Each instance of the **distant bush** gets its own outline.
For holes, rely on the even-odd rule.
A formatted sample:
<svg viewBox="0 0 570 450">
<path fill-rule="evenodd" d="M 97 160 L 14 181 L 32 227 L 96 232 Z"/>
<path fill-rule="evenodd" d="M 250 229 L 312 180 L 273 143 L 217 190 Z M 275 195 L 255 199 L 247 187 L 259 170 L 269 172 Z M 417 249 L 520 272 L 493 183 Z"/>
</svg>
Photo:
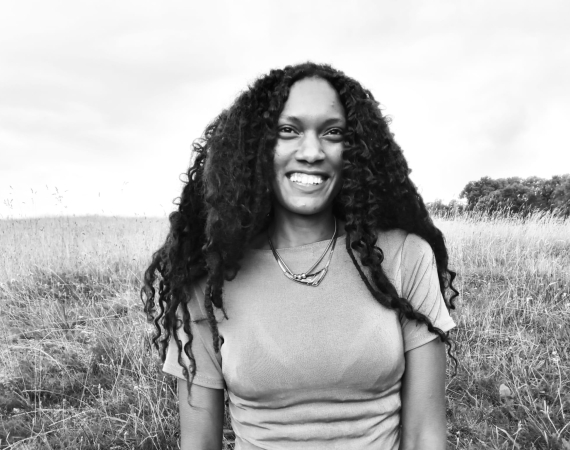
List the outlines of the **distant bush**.
<svg viewBox="0 0 570 450">
<path fill-rule="evenodd" d="M 567 217 L 570 216 L 570 174 L 554 176 L 550 179 L 535 177 L 522 178 L 516 177 L 496 179 L 484 177 L 477 181 L 472 181 L 467 184 L 460 194 L 460 198 L 466 199 L 465 210 L 470 211 L 484 211 L 488 213 L 504 212 L 515 214 L 525 215 L 539 211 L 550 212 Z"/>
<path fill-rule="evenodd" d="M 465 204 L 457 200 L 451 200 L 449 204 L 445 204 L 441 199 L 437 199 L 433 202 L 426 203 L 426 206 L 431 215 L 438 217 L 452 217 L 460 215 L 465 211 Z"/>
<path fill-rule="evenodd" d="M 477 181 L 470 181 L 460 193 L 460 200 L 452 200 L 448 205 L 439 199 L 426 204 L 430 214 L 440 217 L 455 217 L 464 213 L 469 212 L 493 216 L 520 216 L 525 217 L 530 214 L 547 213 L 562 217 L 570 217 L 570 173 L 546 179 L 535 177 L 522 178 L 518 177 L 495 179 L 484 177 Z"/>
</svg>

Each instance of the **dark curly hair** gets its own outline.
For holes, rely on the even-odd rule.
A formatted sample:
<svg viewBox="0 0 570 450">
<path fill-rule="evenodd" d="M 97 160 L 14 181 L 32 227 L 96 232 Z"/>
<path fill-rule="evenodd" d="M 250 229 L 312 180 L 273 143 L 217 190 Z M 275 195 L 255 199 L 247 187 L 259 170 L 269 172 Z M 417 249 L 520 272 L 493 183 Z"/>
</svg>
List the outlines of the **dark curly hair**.
<svg viewBox="0 0 570 450">
<path fill-rule="evenodd" d="M 393 137 L 373 95 L 356 81 L 329 66 L 309 62 L 272 71 L 258 79 L 207 127 L 203 137 L 193 143 L 194 156 L 176 211 L 169 215 L 170 231 L 163 246 L 155 253 L 145 273 L 141 295 L 148 320 L 154 322 L 156 330 L 152 340 L 164 363 L 170 335 L 174 336 L 179 352 L 178 360 L 187 382 L 189 396 L 196 365 L 192 350 L 191 316 L 187 308 L 182 308 L 183 329 L 190 341 L 183 347 L 178 335 L 176 313 L 178 306 L 189 301 L 189 285 L 206 276 L 205 304 L 215 352 L 219 352 L 220 339 L 213 307 L 220 308 L 227 319 L 222 293 L 224 280 L 233 280 L 240 268 L 239 262 L 251 240 L 268 226 L 272 210 L 273 155 L 277 140 L 277 124 L 292 85 L 298 80 L 313 77 L 325 80 L 337 91 L 345 110 L 347 122 L 343 156 L 342 189 L 333 202 L 333 214 L 345 222 L 346 248 L 369 291 L 381 305 L 398 311 L 400 315 L 423 323 L 448 346 L 448 353 L 457 368 L 449 334 L 435 327 L 427 317 L 415 310 L 405 298 L 400 297 L 382 269 L 383 252 L 376 245 L 379 231 L 398 228 L 418 235 L 428 242 L 435 255 L 440 288 L 448 309 L 454 309 L 454 300 L 458 293 L 452 283 L 457 274 L 448 268 L 448 254 L 442 233 L 433 223 L 422 199 L 409 177 L 410 170 L 400 148 Z M 183 350 L 191 362 L 188 368 L 184 366 L 181 356 Z M 158 277 L 158 300 L 154 285 Z M 369 267 L 369 278 L 361 266 Z"/>
</svg>

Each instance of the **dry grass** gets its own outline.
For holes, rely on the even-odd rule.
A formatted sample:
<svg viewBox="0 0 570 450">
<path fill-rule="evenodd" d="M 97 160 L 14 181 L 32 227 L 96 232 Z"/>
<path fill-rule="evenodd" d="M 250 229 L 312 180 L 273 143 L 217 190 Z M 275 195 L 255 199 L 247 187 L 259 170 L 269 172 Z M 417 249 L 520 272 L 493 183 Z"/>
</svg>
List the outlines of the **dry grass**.
<svg viewBox="0 0 570 450">
<path fill-rule="evenodd" d="M 446 236 L 453 264 L 461 275 L 457 283 L 462 295 L 455 317 L 458 326 L 455 334 L 462 368 L 448 386 L 449 442 L 460 448 L 570 449 L 570 354 L 568 349 L 570 340 L 570 222 L 546 215 L 536 215 L 524 221 L 518 218 L 456 217 L 452 219 L 439 220 L 437 224 Z"/>
<path fill-rule="evenodd" d="M 16 220 L 0 221 L 0 305 L 3 313 L 0 319 L 0 449 L 80 449 L 177 448 L 178 418 L 174 379 L 162 373 L 157 356 L 150 344 L 151 326 L 146 322 L 138 295 L 141 271 L 166 234 L 166 220 L 147 219 L 118 219 L 93 217 Z M 516 218 L 459 217 L 437 221 L 447 237 L 453 265 L 461 275 L 457 283 L 463 295 L 455 316 L 460 370 L 448 385 L 448 439 L 451 449 L 570 449 L 570 329 L 570 222 L 547 216 L 534 216 L 524 222 Z M 227 439 L 223 447 L 232 448 Z"/>
</svg>

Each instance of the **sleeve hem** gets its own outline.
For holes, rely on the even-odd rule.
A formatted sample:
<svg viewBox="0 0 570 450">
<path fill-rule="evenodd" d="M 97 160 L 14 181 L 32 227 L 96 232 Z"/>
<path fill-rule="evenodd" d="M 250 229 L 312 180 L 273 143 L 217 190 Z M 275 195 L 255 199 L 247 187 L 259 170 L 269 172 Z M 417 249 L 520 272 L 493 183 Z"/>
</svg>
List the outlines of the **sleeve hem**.
<svg viewBox="0 0 570 450">
<path fill-rule="evenodd" d="M 203 376 L 196 374 L 192 382 L 192 383 L 200 386 L 215 389 L 226 389 L 225 384 L 223 380 L 222 381 Z M 181 367 L 173 367 L 169 364 L 164 364 L 162 371 L 167 374 L 172 375 L 178 378 L 185 380 Z"/>
<path fill-rule="evenodd" d="M 404 354 L 405 353 L 428 343 L 439 337 L 435 333 L 428 332 L 428 334 L 424 334 L 413 340 L 405 342 Z M 444 332 L 447 332 L 456 327 L 456 325 L 452 319 L 447 321 L 441 326 L 433 325 L 435 326 Z"/>
</svg>

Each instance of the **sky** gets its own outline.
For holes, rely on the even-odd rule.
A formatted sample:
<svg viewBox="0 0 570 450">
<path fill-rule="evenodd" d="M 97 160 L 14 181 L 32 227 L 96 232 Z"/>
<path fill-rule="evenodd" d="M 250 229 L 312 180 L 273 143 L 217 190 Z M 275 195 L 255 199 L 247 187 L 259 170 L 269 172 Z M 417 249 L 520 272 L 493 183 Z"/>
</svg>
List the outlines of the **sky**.
<svg viewBox="0 0 570 450">
<path fill-rule="evenodd" d="M 164 216 L 174 210 L 173 200 L 181 193 L 181 174 L 188 169 L 192 141 L 200 137 L 207 124 L 257 78 L 271 69 L 308 60 L 330 64 L 362 83 L 379 102 L 412 170 L 411 177 L 425 201 L 455 199 L 467 183 L 482 177 L 537 176 L 545 178 L 570 172 L 568 125 L 570 121 L 570 1 L 480 0 L 381 1 L 377 0 L 311 0 L 280 2 L 265 0 L 216 1 L 36 0 L 10 0 L 0 3 L 0 218 L 60 215 Z"/>
</svg>

